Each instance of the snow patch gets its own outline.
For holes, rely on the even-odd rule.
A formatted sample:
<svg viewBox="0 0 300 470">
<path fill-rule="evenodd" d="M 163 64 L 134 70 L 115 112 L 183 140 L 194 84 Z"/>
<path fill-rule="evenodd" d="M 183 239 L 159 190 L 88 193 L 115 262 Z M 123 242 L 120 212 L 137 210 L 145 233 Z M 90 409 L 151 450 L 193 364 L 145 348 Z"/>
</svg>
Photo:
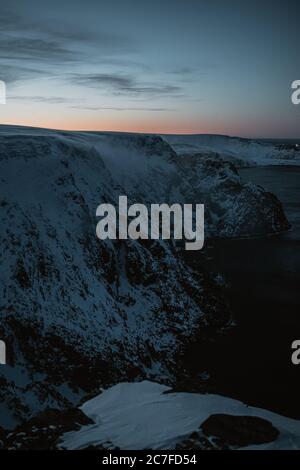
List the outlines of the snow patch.
<svg viewBox="0 0 300 470">
<path fill-rule="evenodd" d="M 90 445 L 103 444 L 109 442 L 122 449 L 173 449 L 177 442 L 188 436 L 200 426 L 211 414 L 222 413 L 244 416 L 254 416 L 266 419 L 272 423 L 280 432 L 279 438 L 275 441 L 270 443 L 246 447 L 253 449 L 300 449 L 300 422 L 265 410 L 248 406 L 239 401 L 218 395 L 193 393 L 167 393 L 171 388 L 160 384 L 148 381 L 134 383 L 120 383 L 110 388 L 86 403 L 81 407 L 82 411 L 96 423 L 94 425 L 84 426 L 78 431 L 66 433 L 63 438 L 62 447 L 69 449 L 80 449 Z"/>
</svg>

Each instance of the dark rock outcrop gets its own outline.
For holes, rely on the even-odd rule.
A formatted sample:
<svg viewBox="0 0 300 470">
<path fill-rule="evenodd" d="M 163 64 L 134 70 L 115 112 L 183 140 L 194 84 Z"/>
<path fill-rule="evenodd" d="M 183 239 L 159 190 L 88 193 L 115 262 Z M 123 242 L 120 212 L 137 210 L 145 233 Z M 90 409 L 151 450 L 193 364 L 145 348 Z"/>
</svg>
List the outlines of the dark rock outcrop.
<svg viewBox="0 0 300 470">
<path fill-rule="evenodd" d="M 279 431 L 267 420 L 259 417 L 251 416 L 238 416 L 226 414 L 213 414 L 202 424 L 201 429 L 203 433 L 206 437 L 213 437 L 218 446 L 227 447 L 233 446 L 242 447 L 253 445 L 262 444 L 271 442 L 277 439 L 279 435 Z"/>
</svg>

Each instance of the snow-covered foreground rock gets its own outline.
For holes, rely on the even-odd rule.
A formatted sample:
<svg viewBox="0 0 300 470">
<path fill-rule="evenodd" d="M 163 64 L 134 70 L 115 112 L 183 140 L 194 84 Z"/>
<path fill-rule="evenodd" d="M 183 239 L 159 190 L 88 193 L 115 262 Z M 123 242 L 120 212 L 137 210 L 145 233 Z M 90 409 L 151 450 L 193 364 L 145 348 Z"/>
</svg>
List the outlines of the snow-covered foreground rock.
<svg viewBox="0 0 300 470">
<path fill-rule="evenodd" d="M 79 449 L 98 445 L 116 447 L 123 449 L 171 449 L 200 428 L 203 423 L 213 414 L 223 414 L 258 417 L 268 421 L 279 431 L 278 436 L 275 440 L 269 443 L 249 446 L 246 448 L 257 449 L 300 449 L 300 421 L 289 419 L 262 409 L 250 407 L 238 401 L 217 395 L 190 393 L 167 393 L 170 389 L 166 386 L 147 381 L 137 383 L 121 383 L 114 386 L 84 404 L 81 408 L 84 414 L 93 420 L 95 424 L 83 426 L 80 430 L 64 434 L 60 446 L 69 449 Z"/>
<path fill-rule="evenodd" d="M 243 182 L 232 165 L 212 159 L 197 162 L 191 157 L 184 160 L 160 137 L 134 134 L 59 132 L 49 130 L 0 126 L 1 294 L 0 338 L 7 344 L 8 365 L 0 368 L 0 425 L 8 429 L 46 408 L 65 408 L 75 404 L 87 393 L 119 381 L 144 378 L 172 383 L 180 371 L 180 357 L 185 344 L 202 333 L 214 334 L 230 324 L 230 315 L 218 290 L 205 274 L 189 268 L 171 242 L 158 240 L 143 240 L 99 241 L 96 237 L 96 208 L 100 203 L 109 202 L 117 206 L 119 195 L 127 195 L 129 203 L 204 203 L 206 208 L 206 236 L 230 237 L 268 235 L 287 229 L 288 225 L 280 203 L 275 196 L 252 184 Z"/>
<path fill-rule="evenodd" d="M 219 135 L 194 134 L 196 135 L 163 135 L 163 137 L 174 149 L 179 154 L 199 154 L 199 157 L 214 154 L 216 158 L 220 158 L 231 162 L 240 167 L 255 165 L 300 165 L 300 147 L 295 145 L 287 145 L 249 139 Z"/>
</svg>

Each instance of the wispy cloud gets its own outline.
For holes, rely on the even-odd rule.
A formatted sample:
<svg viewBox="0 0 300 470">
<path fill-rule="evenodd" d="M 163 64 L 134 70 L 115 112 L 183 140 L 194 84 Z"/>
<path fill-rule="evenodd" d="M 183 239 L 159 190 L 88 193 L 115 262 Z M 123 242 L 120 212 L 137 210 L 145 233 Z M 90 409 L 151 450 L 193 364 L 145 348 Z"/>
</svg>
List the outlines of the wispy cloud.
<svg viewBox="0 0 300 470">
<path fill-rule="evenodd" d="M 120 74 L 105 74 L 100 73 L 96 74 L 73 74 L 71 78 L 74 83 L 101 89 L 106 89 L 108 88 L 118 95 L 125 94 L 151 96 L 172 95 L 182 92 L 182 88 L 176 85 L 165 83 L 158 83 L 140 82 L 131 76 Z"/>
<path fill-rule="evenodd" d="M 115 56 L 136 50 L 136 42 L 128 36 L 113 33 L 99 30 L 95 32 L 85 28 L 81 30 L 72 25 L 59 22 L 46 24 L 25 19 L 19 15 L 10 11 L 6 10 L 1 12 L 0 23 L 0 58 L 7 61 L 16 60 L 30 62 L 30 67 L 34 64 L 47 64 L 48 66 L 72 62 L 85 62 L 87 59 L 92 62 L 102 60 L 108 63 L 110 59 L 115 60 Z"/>
<path fill-rule="evenodd" d="M 73 74 L 71 77 L 72 81 L 77 84 L 90 86 L 94 87 L 98 87 L 104 85 L 116 89 L 130 88 L 134 82 L 132 78 L 128 76 L 126 76 L 119 74 L 111 74 L 99 73 L 97 74 Z"/>
<path fill-rule="evenodd" d="M 10 62 L 10 64 L 6 64 L 2 65 L 1 70 L 1 80 L 3 80 L 7 83 L 13 83 L 20 80 L 25 80 L 45 75 L 45 71 L 39 68 L 32 67 L 28 67 L 20 65 Z"/>
<path fill-rule="evenodd" d="M 180 75 L 189 75 L 194 73 L 198 70 L 196 68 L 188 67 L 177 67 L 179 68 L 174 68 L 168 71 L 169 74 Z"/>
<path fill-rule="evenodd" d="M 152 107 L 154 108 L 148 107 L 114 107 L 82 106 L 70 106 L 71 108 L 92 111 L 103 111 L 107 110 L 116 111 L 141 111 L 158 112 L 175 111 L 175 109 L 174 108 L 170 108 L 156 107 L 158 108 Z"/>
<path fill-rule="evenodd" d="M 62 96 L 42 96 L 36 87 L 37 94 L 30 97 L 31 87 L 26 93 L 26 86 L 9 97 L 12 101 L 54 104 L 69 104 L 72 108 L 94 111 L 149 111 L 158 112 L 171 111 L 167 101 L 166 106 L 147 106 L 150 101 L 165 98 L 177 98 L 185 96 L 185 91 L 176 74 L 188 75 L 193 71 L 186 67 L 178 68 L 173 71 L 174 76 L 164 74 L 163 69 L 158 71 L 151 65 L 142 63 L 141 56 L 130 54 L 140 50 L 138 41 L 132 39 L 130 35 L 126 36 L 118 33 L 89 28 L 79 23 L 67 23 L 69 19 L 46 23 L 31 16 L 24 17 L 7 10 L 1 11 L 0 24 L 0 57 L 2 64 L 0 78 L 8 83 L 39 78 L 51 78 L 48 83 L 53 86 L 51 95 L 55 95 L 54 87 L 58 84 L 64 90 L 66 86 L 75 99 L 67 99 Z M 127 97 L 127 103 L 123 106 L 79 106 L 78 96 L 85 97 L 86 91 L 82 90 L 76 95 L 78 86 L 96 90 L 112 99 L 112 105 L 116 103 L 114 96 Z M 135 107 L 139 103 L 145 106 Z"/>
<path fill-rule="evenodd" d="M 8 97 L 10 101 L 14 101 L 21 102 L 19 101 L 30 102 L 40 103 L 57 104 L 62 104 L 67 103 L 74 102 L 74 100 L 65 98 L 66 97 L 60 97 L 40 96 L 36 96 L 38 95 L 32 96 L 21 96 L 13 95 Z"/>
<path fill-rule="evenodd" d="M 20 37 L 1 34 L 0 39 L 0 59 L 24 59 L 41 60 L 49 62 L 54 60 L 59 62 L 69 60 L 75 60 L 77 54 L 73 51 L 66 48 L 63 44 L 56 40 L 49 38 L 44 38 Z"/>
</svg>

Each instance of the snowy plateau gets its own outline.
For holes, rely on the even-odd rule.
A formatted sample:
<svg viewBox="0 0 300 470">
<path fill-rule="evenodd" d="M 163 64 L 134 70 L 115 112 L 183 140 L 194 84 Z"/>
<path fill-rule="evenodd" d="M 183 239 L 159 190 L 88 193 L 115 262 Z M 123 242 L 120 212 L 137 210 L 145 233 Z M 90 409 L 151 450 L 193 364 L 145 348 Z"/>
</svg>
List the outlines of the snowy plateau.
<svg viewBox="0 0 300 470">
<path fill-rule="evenodd" d="M 274 145 L 217 136 L 167 136 L 98 132 L 69 132 L 0 125 L 1 291 L 0 339 L 6 343 L 7 365 L 0 367 L 0 425 L 3 431 L 26 425 L 43 413 L 50 413 L 55 423 L 60 421 L 57 411 L 71 414 L 83 426 L 89 425 L 89 417 L 83 416 L 77 407 L 79 403 L 120 382 L 138 382 L 145 380 L 162 384 L 145 390 L 147 397 L 162 397 L 167 408 L 169 395 L 161 395 L 164 386 L 172 386 L 185 374 L 182 353 L 186 344 L 203 335 L 212 337 L 233 326 L 233 319 L 216 282 L 205 270 L 195 270 L 185 262 L 180 246 L 169 240 L 98 240 L 95 231 L 97 206 L 102 203 L 117 205 L 119 194 L 127 194 L 129 204 L 138 201 L 146 205 L 153 202 L 205 204 L 205 238 L 233 238 L 270 236 L 289 229 L 289 225 L 280 202 L 275 195 L 240 178 L 238 166 L 254 164 L 299 164 L 299 152 L 295 149 L 278 148 Z M 169 398 L 179 426 L 173 429 L 180 435 L 192 431 L 191 412 L 186 414 L 180 398 Z M 246 414 L 246 406 L 222 398 L 224 406 L 231 405 Z M 208 404 L 208 396 L 195 396 L 197 410 Z M 160 445 L 150 435 L 148 440 L 124 445 Z M 168 445 L 168 430 L 161 438 L 161 445 Z M 223 406 L 215 404 L 212 411 L 218 414 Z M 105 428 L 99 442 L 107 438 Z M 116 445 L 123 445 L 121 437 L 116 439 Z M 293 431 L 293 424 L 287 423 L 289 432 Z M 120 386 L 117 390 L 128 393 Z"/>
</svg>

